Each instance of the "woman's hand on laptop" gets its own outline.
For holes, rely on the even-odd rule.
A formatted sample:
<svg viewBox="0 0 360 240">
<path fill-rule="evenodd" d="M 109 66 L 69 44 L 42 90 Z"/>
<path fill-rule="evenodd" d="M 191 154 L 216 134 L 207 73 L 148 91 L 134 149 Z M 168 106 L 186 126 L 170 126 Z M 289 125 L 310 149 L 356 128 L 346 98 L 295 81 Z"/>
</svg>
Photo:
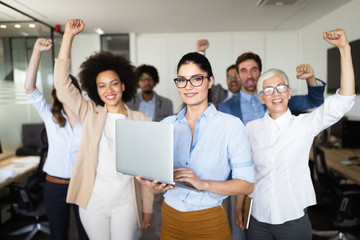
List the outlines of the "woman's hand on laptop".
<svg viewBox="0 0 360 240">
<path fill-rule="evenodd" d="M 187 168 L 175 168 L 174 171 L 174 181 L 177 182 L 183 182 L 192 187 L 198 190 L 205 190 L 206 188 L 205 183 L 206 185 L 206 182 L 201 180 L 200 178 L 196 176 L 196 175 L 191 169 Z"/>
<path fill-rule="evenodd" d="M 171 185 L 165 184 L 167 183 L 162 183 L 156 180 L 152 181 L 142 178 L 138 176 L 135 178 L 142 184 L 143 184 L 148 187 L 151 192 L 151 193 L 156 194 L 160 193 L 164 193 L 168 190 L 171 190 L 179 188 Z"/>
</svg>

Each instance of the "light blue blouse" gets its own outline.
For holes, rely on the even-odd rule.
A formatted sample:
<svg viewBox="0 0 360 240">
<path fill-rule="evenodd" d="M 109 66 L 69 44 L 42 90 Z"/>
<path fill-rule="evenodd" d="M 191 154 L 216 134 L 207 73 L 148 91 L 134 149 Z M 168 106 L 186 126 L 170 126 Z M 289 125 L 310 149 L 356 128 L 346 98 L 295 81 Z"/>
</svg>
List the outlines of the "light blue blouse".
<svg viewBox="0 0 360 240">
<path fill-rule="evenodd" d="M 73 130 L 70 125 L 65 114 L 63 114 L 66 120 L 65 126 L 61 127 L 53 120 L 53 116 L 50 110 L 51 106 L 46 100 L 41 92 L 37 89 L 32 93 L 26 95 L 45 123 L 49 147 L 46 161 L 43 170 L 48 174 L 55 177 L 66 178 L 70 178 L 71 176 L 77 153 L 79 148 L 82 135 L 82 125 L 79 120 Z"/>
<path fill-rule="evenodd" d="M 185 116 L 186 108 L 176 115 L 168 117 L 162 122 L 169 122 L 174 124 L 174 168 L 181 167 L 190 168 L 200 179 L 218 181 L 227 181 L 231 172 L 231 178 L 236 179 L 241 179 L 252 183 L 255 181 L 253 164 L 251 157 L 250 148 L 244 126 L 239 118 L 223 113 L 217 111 L 213 104 L 210 104 L 206 111 L 198 118 L 195 127 L 192 146 L 191 143 L 191 131 Z M 182 212 L 201 210 L 219 206 L 227 196 L 203 191 L 194 191 L 181 188 L 174 190 L 169 190 L 164 195 L 166 203 L 177 210 Z"/>
</svg>

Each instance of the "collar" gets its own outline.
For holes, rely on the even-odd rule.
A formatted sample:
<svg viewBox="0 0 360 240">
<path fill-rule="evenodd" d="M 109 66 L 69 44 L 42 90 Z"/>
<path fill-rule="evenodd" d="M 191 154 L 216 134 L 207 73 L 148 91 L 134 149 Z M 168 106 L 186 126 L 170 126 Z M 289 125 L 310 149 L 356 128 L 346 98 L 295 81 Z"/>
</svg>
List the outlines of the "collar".
<svg viewBox="0 0 360 240">
<path fill-rule="evenodd" d="M 291 113 L 289 109 L 289 107 L 286 112 L 275 120 L 270 117 L 268 109 L 266 112 L 264 117 L 265 127 L 265 128 L 268 127 L 274 126 L 278 128 L 280 130 L 286 129 L 290 123 L 289 119 L 290 120 L 294 117 Z"/>
<path fill-rule="evenodd" d="M 203 117 L 204 117 L 209 121 L 215 117 L 218 112 L 216 108 L 213 103 L 209 103 L 209 107 L 201 114 L 200 119 Z M 176 120 L 179 121 L 181 121 L 185 116 L 187 109 L 187 107 L 184 107 L 176 116 Z"/>
<path fill-rule="evenodd" d="M 145 102 L 149 104 L 152 103 L 154 103 L 156 99 L 156 93 L 157 92 L 153 91 L 153 98 L 148 102 L 145 101 L 142 96 L 142 92 L 141 91 L 139 92 L 140 102 Z"/>
<path fill-rule="evenodd" d="M 257 98 L 258 93 L 255 93 L 254 95 L 246 93 L 241 90 L 240 91 L 241 99 L 246 101 L 249 102 L 250 102 L 252 97 L 255 96 Z"/>
</svg>

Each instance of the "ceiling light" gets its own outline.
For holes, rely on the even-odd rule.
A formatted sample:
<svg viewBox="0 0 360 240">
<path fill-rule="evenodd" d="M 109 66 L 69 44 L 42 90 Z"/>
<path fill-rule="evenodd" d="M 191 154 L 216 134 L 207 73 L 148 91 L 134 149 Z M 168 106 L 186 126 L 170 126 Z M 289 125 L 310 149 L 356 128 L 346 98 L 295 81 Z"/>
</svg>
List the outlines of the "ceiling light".
<svg viewBox="0 0 360 240">
<path fill-rule="evenodd" d="M 26 37 L 30 35 L 29 34 L 25 32 L 21 32 L 21 36 L 22 35 Z"/>
<path fill-rule="evenodd" d="M 103 35 L 105 32 L 100 28 L 96 29 L 95 28 L 95 32 L 100 35 Z"/>
<path fill-rule="evenodd" d="M 8 27 L 5 25 L 0 25 L 0 28 L 4 29 Z"/>
<path fill-rule="evenodd" d="M 35 28 L 36 25 L 34 24 L 29 24 L 30 29 L 31 28 Z"/>
<path fill-rule="evenodd" d="M 15 24 L 14 27 L 17 28 L 21 28 L 21 25 L 19 24 Z"/>
</svg>

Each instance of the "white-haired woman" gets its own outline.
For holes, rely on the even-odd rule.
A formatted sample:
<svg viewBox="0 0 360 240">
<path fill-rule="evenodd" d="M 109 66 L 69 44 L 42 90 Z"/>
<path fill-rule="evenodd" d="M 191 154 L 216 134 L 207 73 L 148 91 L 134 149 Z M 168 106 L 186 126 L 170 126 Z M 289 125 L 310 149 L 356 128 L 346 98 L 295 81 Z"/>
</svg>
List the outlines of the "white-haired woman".
<svg viewBox="0 0 360 240">
<path fill-rule="evenodd" d="M 306 212 L 307 207 L 317 203 L 308 165 L 308 157 L 314 137 L 320 132 L 338 121 L 353 106 L 355 98 L 355 84 L 350 47 L 344 30 L 338 29 L 323 33 L 324 40 L 339 48 L 341 59 L 341 77 L 340 88 L 335 95 L 328 97 L 322 105 L 311 113 L 294 116 L 288 109 L 288 102 L 291 97 L 291 90 L 287 76 L 283 71 L 276 69 L 269 70 L 260 77 L 257 87 L 259 100 L 269 108 L 264 117 L 247 124 L 246 131 L 248 135 L 255 167 L 256 179 L 254 191 L 251 195 L 254 199 L 249 229 L 245 232 L 249 240 L 258 239 L 296 239 L 303 240 L 312 238 L 311 225 Z M 237 207 L 241 206 L 241 201 L 237 201 Z M 302 71 L 298 69 L 298 73 Z"/>
</svg>

